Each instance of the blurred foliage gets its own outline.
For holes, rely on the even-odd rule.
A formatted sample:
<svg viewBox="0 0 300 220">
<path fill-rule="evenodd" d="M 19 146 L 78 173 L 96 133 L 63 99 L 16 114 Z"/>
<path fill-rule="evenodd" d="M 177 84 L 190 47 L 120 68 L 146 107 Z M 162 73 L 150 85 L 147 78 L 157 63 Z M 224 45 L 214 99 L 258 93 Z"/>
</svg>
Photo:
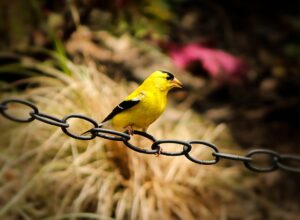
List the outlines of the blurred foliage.
<svg viewBox="0 0 300 220">
<path fill-rule="evenodd" d="M 171 0 L 144 0 L 142 1 L 132 1 L 132 3 L 124 6 L 121 10 L 118 10 L 117 26 L 115 32 L 122 33 L 128 31 L 138 38 L 149 37 L 156 39 L 160 38 L 167 34 L 169 30 L 168 22 L 176 18 L 171 9 Z"/>
<path fill-rule="evenodd" d="M 1 44 L 0 42 L 1 48 L 20 48 L 24 47 L 30 43 L 29 32 L 33 31 L 39 20 L 39 16 L 38 16 L 34 7 L 39 1 L 24 1 L 18 0 L 16 1 L 0 1 L 0 6 L 1 10 L 0 17 L 0 30 L 2 37 Z"/>
<path fill-rule="evenodd" d="M 4 49 L 13 48 L 22 49 L 29 45 L 43 46 L 49 44 L 49 32 L 54 32 L 58 37 L 63 38 L 67 35 L 70 29 L 74 29 L 78 22 L 87 23 L 94 29 L 105 29 L 114 34 L 130 33 L 137 38 L 143 38 L 148 37 L 152 39 L 163 39 L 169 32 L 170 22 L 177 18 L 171 7 L 178 1 L 164 0 L 144 0 L 140 1 L 132 0 L 114 0 L 109 2 L 95 1 L 71 1 L 45 1 L 33 0 L 27 1 L 19 0 L 9 1 L 0 1 L 1 12 L 0 17 L 0 30 L 3 35 L 3 39 L 0 43 L 0 48 Z"/>
</svg>

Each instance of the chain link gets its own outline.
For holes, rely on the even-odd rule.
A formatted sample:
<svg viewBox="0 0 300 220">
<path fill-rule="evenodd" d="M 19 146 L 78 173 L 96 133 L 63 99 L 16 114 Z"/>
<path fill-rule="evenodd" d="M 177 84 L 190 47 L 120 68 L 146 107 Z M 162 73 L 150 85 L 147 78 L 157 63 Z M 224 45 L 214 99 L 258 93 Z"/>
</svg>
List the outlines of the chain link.
<svg viewBox="0 0 300 220">
<path fill-rule="evenodd" d="M 39 112 L 38 108 L 33 104 L 27 101 L 18 99 L 9 99 L 11 100 L 7 100 L 3 101 L 0 105 L 1 105 L 0 111 L 3 116 L 11 120 L 18 122 L 24 122 L 24 123 L 33 121 L 35 118 L 31 115 L 34 114 L 38 114 Z M 15 104 L 24 105 L 32 109 L 32 111 L 28 113 L 30 117 L 26 118 L 19 118 L 9 114 L 7 111 L 8 111 L 9 107 L 7 107 L 11 104 Z"/>
<path fill-rule="evenodd" d="M 62 120 L 62 122 L 68 124 L 67 121 L 72 118 L 75 118 L 80 119 L 89 123 L 93 125 L 95 128 L 99 126 L 98 125 L 97 122 L 92 119 L 87 117 L 83 115 L 77 114 L 72 114 L 65 116 Z M 82 135 L 75 134 L 73 133 L 68 129 L 66 129 L 70 127 L 69 126 L 67 127 L 61 127 L 62 131 L 67 135 L 76 139 L 83 140 L 90 140 L 95 138 L 96 137 L 96 133 L 92 132 L 90 136 Z"/>
<path fill-rule="evenodd" d="M 69 124 L 63 122 L 63 120 L 61 120 L 53 116 L 48 115 L 43 113 L 40 113 L 30 112 L 30 114 L 33 118 L 45 123 L 56 126 L 61 127 L 65 127 L 65 128 L 69 127 Z"/>
<path fill-rule="evenodd" d="M 168 156 L 180 156 L 188 154 L 191 151 L 192 147 L 188 142 L 186 142 L 178 140 L 159 140 L 155 142 L 154 142 L 152 146 L 150 147 L 153 149 L 158 149 L 160 154 Z M 173 152 L 162 150 L 164 149 L 160 146 L 163 144 L 165 145 L 169 144 L 173 144 L 173 146 L 177 145 L 182 146 L 182 150 L 177 152 Z"/>
<path fill-rule="evenodd" d="M 155 149 L 145 149 L 141 147 L 137 146 L 134 145 L 129 142 L 129 138 L 128 140 L 124 140 L 123 143 L 129 148 L 137 152 L 147 154 L 159 154 L 160 150 L 160 148 L 158 147 Z M 152 147 L 156 140 L 152 135 L 151 135 L 145 132 L 133 130 L 133 134 L 140 136 L 153 142 Z"/>
<path fill-rule="evenodd" d="M 215 159 L 211 160 L 203 160 L 197 159 L 190 154 L 186 154 L 185 156 L 190 160 L 193 162 L 200 164 L 207 165 L 212 165 L 218 163 L 220 159 L 220 157 L 216 156 L 215 155 Z M 214 153 L 219 153 L 219 149 L 214 145 L 210 143 L 203 141 L 190 141 L 189 143 L 195 147 L 195 145 L 201 145 L 207 147 L 205 148 L 209 148 L 212 150 L 212 154 L 214 157 Z"/>
<path fill-rule="evenodd" d="M 96 135 L 97 136 L 106 139 L 117 141 L 125 141 L 130 139 L 130 135 L 126 133 L 121 132 L 108 129 L 101 128 L 97 127 L 99 128 L 95 128 L 91 129 L 92 134 L 94 131 Z M 111 134 L 109 135 L 104 135 L 106 134 Z M 103 133 L 105 134 L 102 134 Z"/>
<path fill-rule="evenodd" d="M 257 172 L 270 172 L 279 169 L 291 172 L 300 173 L 300 155 L 280 154 L 274 151 L 266 149 L 255 149 L 250 151 L 244 156 L 220 152 L 218 147 L 208 142 L 196 140 L 188 142 L 174 139 L 162 140 L 156 140 L 156 138 L 146 132 L 140 131 L 133 131 L 134 135 L 146 140 L 151 141 L 152 145 L 147 148 L 135 145 L 130 143 L 131 137 L 127 132 L 121 132 L 108 129 L 100 128 L 95 120 L 92 119 L 83 115 L 75 114 L 71 114 L 66 116 L 62 119 L 43 113 L 39 112 L 39 110 L 33 103 L 19 99 L 8 99 L 0 103 L 0 114 L 13 121 L 26 123 L 36 120 L 55 126 L 60 127 L 65 134 L 73 138 L 81 140 L 91 140 L 98 137 L 115 141 L 121 141 L 130 149 L 140 153 L 171 156 L 184 156 L 191 161 L 198 164 L 207 165 L 212 165 L 217 163 L 222 159 L 238 161 L 243 162 L 247 169 Z M 71 132 L 68 120 L 74 118 L 79 119 L 88 123 L 93 126 L 89 133 L 91 135 L 82 135 Z M 12 104 L 24 105 L 32 110 L 28 112 L 28 117 L 26 118 L 17 117 L 8 112 Z M 198 145 L 210 149 L 212 158 L 214 159 L 208 160 L 201 159 L 192 154 L 192 149 L 196 149 Z M 170 145 L 175 146 L 180 150 L 172 151 L 166 151 Z M 259 160 L 258 157 L 264 157 L 263 161 Z"/>
</svg>

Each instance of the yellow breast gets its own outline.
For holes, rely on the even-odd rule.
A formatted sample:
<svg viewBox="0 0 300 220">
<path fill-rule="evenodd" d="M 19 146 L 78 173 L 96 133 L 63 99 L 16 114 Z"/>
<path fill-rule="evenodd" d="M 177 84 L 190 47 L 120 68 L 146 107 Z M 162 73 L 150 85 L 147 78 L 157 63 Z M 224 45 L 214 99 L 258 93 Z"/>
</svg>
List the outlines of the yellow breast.
<svg viewBox="0 0 300 220">
<path fill-rule="evenodd" d="M 158 94 L 158 92 L 144 92 L 144 96 L 140 102 L 135 106 L 130 109 L 126 110 L 115 116 L 112 120 L 112 125 L 115 129 L 120 130 L 124 130 L 127 126 L 131 126 L 137 130 L 144 130 L 160 116 L 165 109 L 167 101 L 166 94 Z"/>
</svg>

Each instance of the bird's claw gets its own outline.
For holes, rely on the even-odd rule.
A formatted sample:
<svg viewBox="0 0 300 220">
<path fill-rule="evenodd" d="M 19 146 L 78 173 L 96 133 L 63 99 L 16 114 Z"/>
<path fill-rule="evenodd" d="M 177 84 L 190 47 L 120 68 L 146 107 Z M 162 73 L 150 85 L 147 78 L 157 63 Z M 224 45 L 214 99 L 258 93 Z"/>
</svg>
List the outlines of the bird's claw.
<svg viewBox="0 0 300 220">
<path fill-rule="evenodd" d="M 130 126 L 125 127 L 125 128 L 128 132 L 129 135 L 132 136 L 134 135 L 134 131 L 133 127 L 129 125 Z"/>
<path fill-rule="evenodd" d="M 159 151 L 154 154 L 156 157 L 159 157 L 162 152 L 163 151 L 161 147 L 159 147 L 158 150 Z"/>
</svg>

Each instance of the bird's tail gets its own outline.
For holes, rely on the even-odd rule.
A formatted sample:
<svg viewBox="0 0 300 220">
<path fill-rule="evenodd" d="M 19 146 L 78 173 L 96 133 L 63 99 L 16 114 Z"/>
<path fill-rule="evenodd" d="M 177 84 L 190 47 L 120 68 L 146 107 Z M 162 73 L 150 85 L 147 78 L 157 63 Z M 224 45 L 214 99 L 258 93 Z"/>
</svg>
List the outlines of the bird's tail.
<svg viewBox="0 0 300 220">
<path fill-rule="evenodd" d="M 90 129 L 81 134 L 81 136 L 84 136 L 88 134 L 88 133 L 92 133 L 91 132 L 93 129 L 94 128 Z M 103 127 L 103 123 L 102 123 L 98 125 L 98 129 L 99 128 Z"/>
</svg>

